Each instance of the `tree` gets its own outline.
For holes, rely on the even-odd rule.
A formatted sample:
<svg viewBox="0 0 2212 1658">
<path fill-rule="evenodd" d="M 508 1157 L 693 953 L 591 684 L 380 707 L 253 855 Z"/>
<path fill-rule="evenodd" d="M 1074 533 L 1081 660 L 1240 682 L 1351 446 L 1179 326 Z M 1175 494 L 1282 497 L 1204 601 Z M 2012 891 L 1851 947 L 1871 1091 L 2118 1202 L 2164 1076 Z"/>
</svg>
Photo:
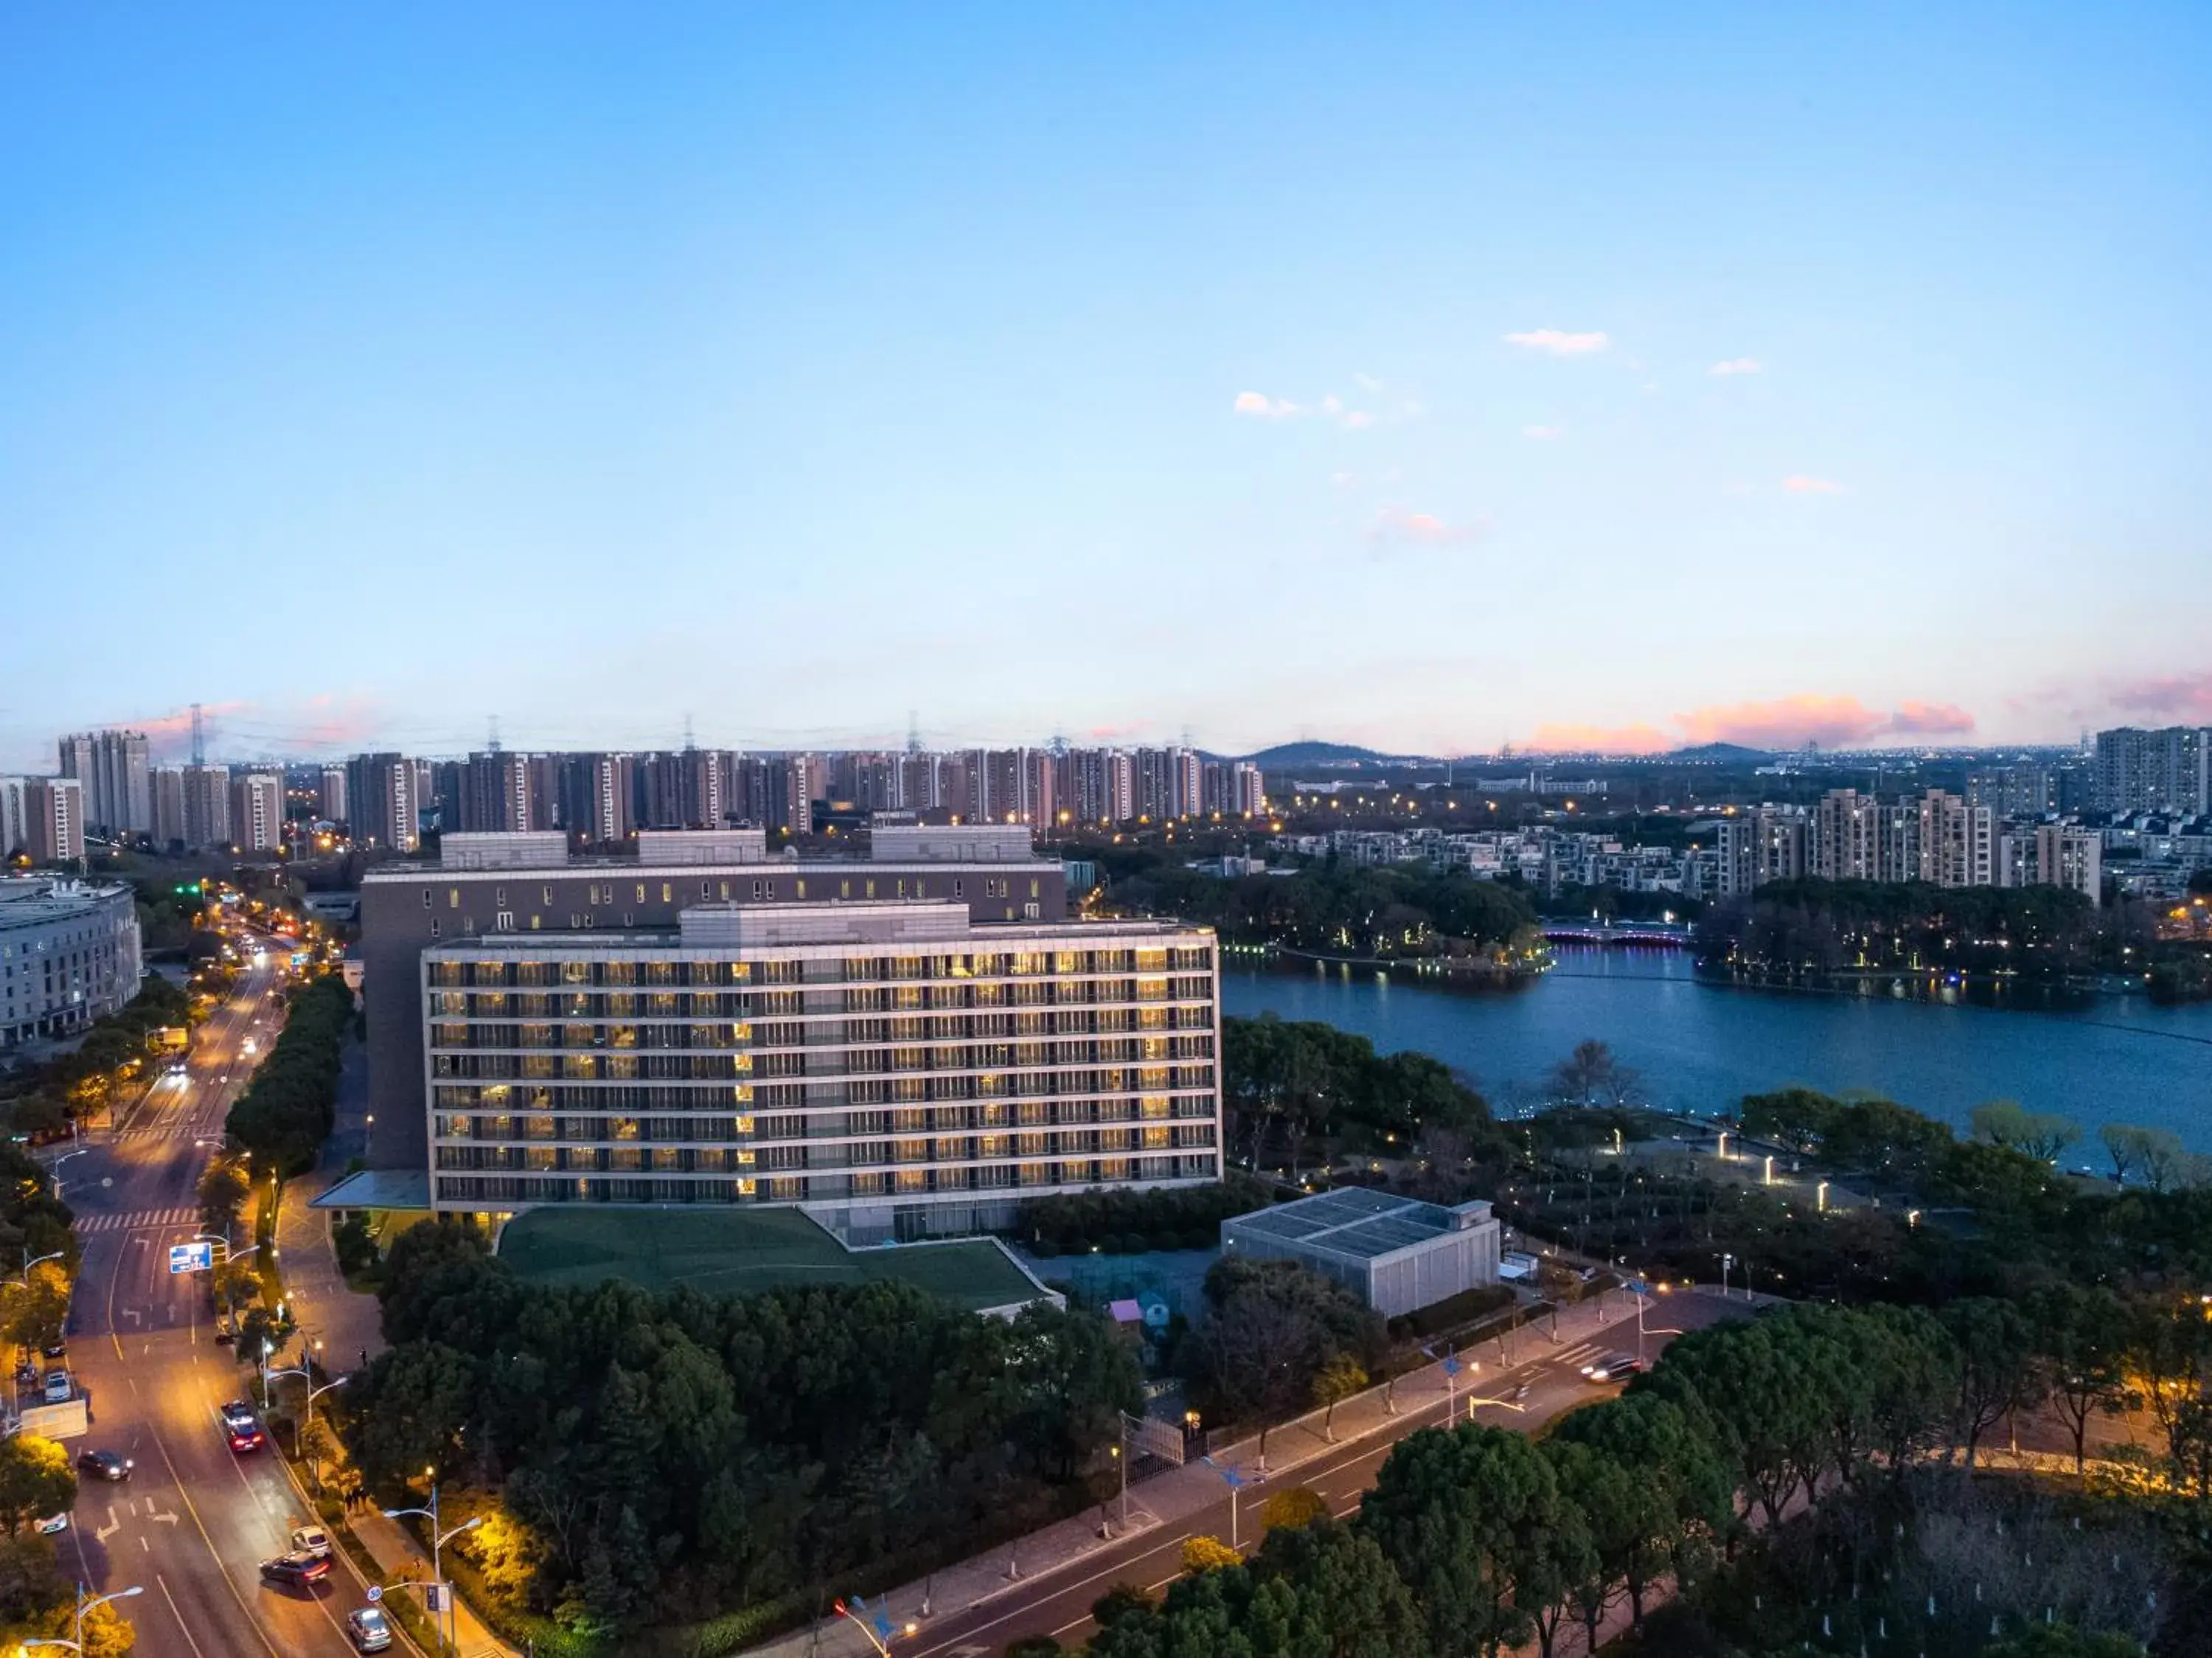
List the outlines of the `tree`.
<svg viewBox="0 0 2212 1658">
<path fill-rule="evenodd" d="M 12 1539 L 37 1520 L 72 1509 L 76 1496 L 76 1479 L 67 1448 L 55 1441 L 26 1434 L 17 1434 L 0 1441 L 0 1527 Z"/>
<path fill-rule="evenodd" d="M 2145 1648 L 2131 1637 L 2112 1631 L 2085 1631 L 2067 1624 L 2032 1626 L 2018 1636 L 1983 1647 L 1981 1658 L 2145 1658 Z"/>
<path fill-rule="evenodd" d="M 1633 1622 L 1643 1624 L 1649 1589 L 1668 1572 L 1687 1583 L 1702 1555 L 1735 1529 L 1734 1492 L 1729 1473 L 1711 1444 L 1674 1404 L 1644 1388 L 1563 1417 L 1544 1446 L 1562 1474 L 1562 1488 L 1589 1509 L 1594 1496 L 1620 1499 L 1591 1519 L 1595 1545 L 1606 1555 L 1630 1601 Z M 1638 1490 L 1630 1496 L 1594 1478 L 1582 1495 L 1560 1463 L 1569 1447 L 1581 1448 L 1633 1478 Z M 1577 1466 L 1571 1473 L 1579 1481 L 1587 1471 Z"/>
<path fill-rule="evenodd" d="M 2029 1299 L 2027 1312 L 2049 1399 L 2067 1426 L 2074 1445 L 2077 1475 L 2086 1469 L 2086 1436 L 2090 1417 L 2098 1411 L 2114 1412 L 2122 1407 L 2127 1391 L 2126 1357 L 2129 1338 L 2129 1310 L 2116 1294 L 2101 1287 L 2085 1288 L 2063 1283 L 2045 1287 Z"/>
<path fill-rule="evenodd" d="M 1973 1106 L 1969 1117 L 1975 1137 L 2048 1163 L 2053 1161 L 2081 1136 L 2078 1125 L 2060 1115 L 2027 1112 L 2016 1101 L 2000 1099 Z"/>
<path fill-rule="evenodd" d="M 1284 1527 L 1297 1528 L 1330 1516 L 1327 1501 L 1307 1487 L 1295 1486 L 1272 1493 L 1261 1508 L 1261 1523 L 1268 1531 Z"/>
<path fill-rule="evenodd" d="M 223 1156 L 211 1162 L 201 1176 L 197 1192 L 203 1227 L 211 1234 L 227 1234 L 234 1225 L 252 1192 L 252 1178 L 246 1166 L 238 1160 Z"/>
<path fill-rule="evenodd" d="M 1620 1063 L 1607 1043 L 1595 1039 L 1584 1039 L 1553 1070 L 1554 1092 L 1564 1102 L 1587 1106 L 1626 1105 L 1637 1083 L 1636 1073 Z"/>
<path fill-rule="evenodd" d="M 2009 1302 L 1987 1296 L 1960 1300 L 1945 1310 L 1944 1320 L 1956 1344 L 1958 1360 L 1954 1431 L 1955 1442 L 1963 1449 L 1966 1467 L 1972 1468 L 1979 1441 L 1991 1426 L 2036 1397 L 2034 1332 L 2022 1312 Z"/>
<path fill-rule="evenodd" d="M 1187 1573 L 1203 1573 L 1243 1564 L 1240 1551 L 1220 1539 L 1208 1535 L 1195 1535 L 1184 1540 L 1181 1551 L 1181 1568 Z"/>
<path fill-rule="evenodd" d="M 1333 1442 L 1333 1414 L 1335 1405 L 1356 1395 L 1369 1387 L 1369 1375 L 1352 1355 L 1339 1351 L 1326 1360 L 1313 1377 L 1310 1392 L 1314 1403 L 1325 1407 L 1324 1437 Z"/>
<path fill-rule="evenodd" d="M 2124 1182 L 2129 1171 L 2138 1171 L 2154 1192 L 2163 1192 L 2176 1180 L 2186 1161 L 2187 1151 L 2179 1136 L 2169 1130 L 2108 1123 L 2099 1132 L 2113 1166 L 2115 1181 Z"/>
<path fill-rule="evenodd" d="M 1533 1611 L 1518 1598 L 1528 1543 L 1559 1519 L 1558 1494 L 1550 1466 L 1527 1438 L 1476 1423 L 1445 1430 L 1425 1429 L 1409 1436 L 1391 1451 L 1363 1504 L 1359 1525 L 1396 1567 L 1420 1609 L 1438 1658 L 1492 1658 L 1503 1647 L 1525 1639 L 1534 1624 Z"/>
</svg>

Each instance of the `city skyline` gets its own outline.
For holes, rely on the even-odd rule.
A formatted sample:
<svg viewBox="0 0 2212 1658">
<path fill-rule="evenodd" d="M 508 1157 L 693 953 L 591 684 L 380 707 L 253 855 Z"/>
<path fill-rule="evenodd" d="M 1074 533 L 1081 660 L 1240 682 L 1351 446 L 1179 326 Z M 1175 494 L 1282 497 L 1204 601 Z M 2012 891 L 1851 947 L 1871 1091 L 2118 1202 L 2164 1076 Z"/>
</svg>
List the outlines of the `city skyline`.
<svg viewBox="0 0 2212 1658">
<path fill-rule="evenodd" d="M 1194 740 L 1232 754 L 1306 735 L 1401 752 L 2072 741 L 2083 728 L 2212 719 L 2202 618 L 2212 585 L 2192 475 L 2204 436 L 2207 134 L 2190 101 L 2209 26 L 2192 9 L 2141 7 L 2128 30 L 2084 16 L 1774 20 L 1746 8 L 1637 25 L 1564 52 L 1544 19 L 1417 9 L 1377 21 L 1285 11 L 1256 31 L 1226 21 L 975 15 L 956 40 L 901 14 L 761 19 L 676 9 L 647 30 L 621 16 L 325 17 L 0 21 L 0 172 L 17 229 L 0 261 L 0 537 L 20 626 L 0 714 L 0 769 L 40 767 L 57 731 L 161 724 L 201 698 L 239 753 L 466 749 L 499 714 L 518 747 L 670 745 L 687 710 L 712 741 L 793 747 L 896 745 L 915 708 L 934 743 Z M 185 618 L 148 649 L 96 651 L 130 603 Z"/>
</svg>

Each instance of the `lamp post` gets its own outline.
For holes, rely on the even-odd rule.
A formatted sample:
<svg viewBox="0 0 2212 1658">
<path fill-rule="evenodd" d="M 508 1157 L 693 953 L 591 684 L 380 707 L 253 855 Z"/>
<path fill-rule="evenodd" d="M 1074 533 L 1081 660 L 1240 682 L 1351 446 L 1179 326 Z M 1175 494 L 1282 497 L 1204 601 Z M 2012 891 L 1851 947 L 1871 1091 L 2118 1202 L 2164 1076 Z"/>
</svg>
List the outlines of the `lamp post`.
<svg viewBox="0 0 2212 1658">
<path fill-rule="evenodd" d="M 395 1519 L 410 1515 L 426 1517 L 431 1521 L 434 1580 L 439 1590 L 441 1602 L 441 1637 L 451 1645 L 455 1643 L 453 1636 L 445 1632 L 442 1624 L 453 1617 L 451 1587 L 442 1578 L 441 1551 L 445 1541 L 482 1523 L 483 1515 L 475 1516 L 448 1531 L 441 1531 L 439 1486 L 434 1468 L 425 1470 L 430 1486 L 430 1507 L 383 1510 L 386 1518 Z"/>
<path fill-rule="evenodd" d="M 312 1432 L 313 1401 L 319 1397 L 344 1385 L 351 1380 L 351 1373 L 342 1374 L 319 1387 L 314 1386 L 312 1368 L 304 1365 L 267 1371 L 264 1384 L 264 1411 L 268 1405 L 267 1383 L 285 1376 L 299 1376 L 307 1384 L 305 1403 L 303 1436 Z M 319 1490 L 319 1460 L 311 1460 L 311 1472 Z"/>
<path fill-rule="evenodd" d="M 46 1168 L 52 1185 L 52 1195 L 57 1202 L 60 1201 L 63 1186 L 58 1172 L 61 1165 L 74 1157 L 87 1155 L 87 1148 L 79 1148 L 59 1155 Z"/>
<path fill-rule="evenodd" d="M 24 1649 L 43 1647 L 65 1648 L 82 1654 L 84 1619 L 87 1613 L 100 1606 L 143 1594 L 142 1586 L 133 1586 L 90 1600 L 85 1599 L 85 1586 L 80 1582 L 77 1587 L 77 1600 L 74 1618 L 75 1640 L 55 1637 L 31 1639 L 20 1643 Z"/>
</svg>

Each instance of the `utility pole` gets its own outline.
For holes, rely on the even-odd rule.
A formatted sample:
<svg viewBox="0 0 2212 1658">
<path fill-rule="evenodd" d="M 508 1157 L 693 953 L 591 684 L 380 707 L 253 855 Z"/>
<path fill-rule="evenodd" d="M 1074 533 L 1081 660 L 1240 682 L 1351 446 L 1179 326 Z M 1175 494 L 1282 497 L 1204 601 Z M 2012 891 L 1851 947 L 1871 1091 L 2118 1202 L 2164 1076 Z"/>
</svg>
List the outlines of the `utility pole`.
<svg viewBox="0 0 2212 1658">
<path fill-rule="evenodd" d="M 192 765 L 197 769 L 204 766 L 205 758 L 202 704 L 196 702 L 191 704 L 191 755 Z"/>
</svg>

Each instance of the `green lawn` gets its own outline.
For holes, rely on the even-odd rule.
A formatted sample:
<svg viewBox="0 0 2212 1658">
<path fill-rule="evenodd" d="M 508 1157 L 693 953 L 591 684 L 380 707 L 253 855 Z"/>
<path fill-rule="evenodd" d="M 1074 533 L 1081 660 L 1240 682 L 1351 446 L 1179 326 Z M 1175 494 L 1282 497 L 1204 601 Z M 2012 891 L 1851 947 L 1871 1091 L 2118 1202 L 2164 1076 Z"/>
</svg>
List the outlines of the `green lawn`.
<svg viewBox="0 0 2212 1658">
<path fill-rule="evenodd" d="M 908 1282 L 959 1306 L 974 1309 L 1006 1305 L 1035 1296 L 1035 1286 L 987 1240 L 849 1252 L 808 1217 L 793 1210 L 714 1210 L 544 1208 L 525 1212 L 506 1225 L 499 1253 L 521 1277 L 534 1282 L 561 1285 L 590 1284 L 615 1277 L 657 1290 L 684 1284 L 704 1292 L 742 1294 L 787 1286 L 896 1279 Z"/>
</svg>

